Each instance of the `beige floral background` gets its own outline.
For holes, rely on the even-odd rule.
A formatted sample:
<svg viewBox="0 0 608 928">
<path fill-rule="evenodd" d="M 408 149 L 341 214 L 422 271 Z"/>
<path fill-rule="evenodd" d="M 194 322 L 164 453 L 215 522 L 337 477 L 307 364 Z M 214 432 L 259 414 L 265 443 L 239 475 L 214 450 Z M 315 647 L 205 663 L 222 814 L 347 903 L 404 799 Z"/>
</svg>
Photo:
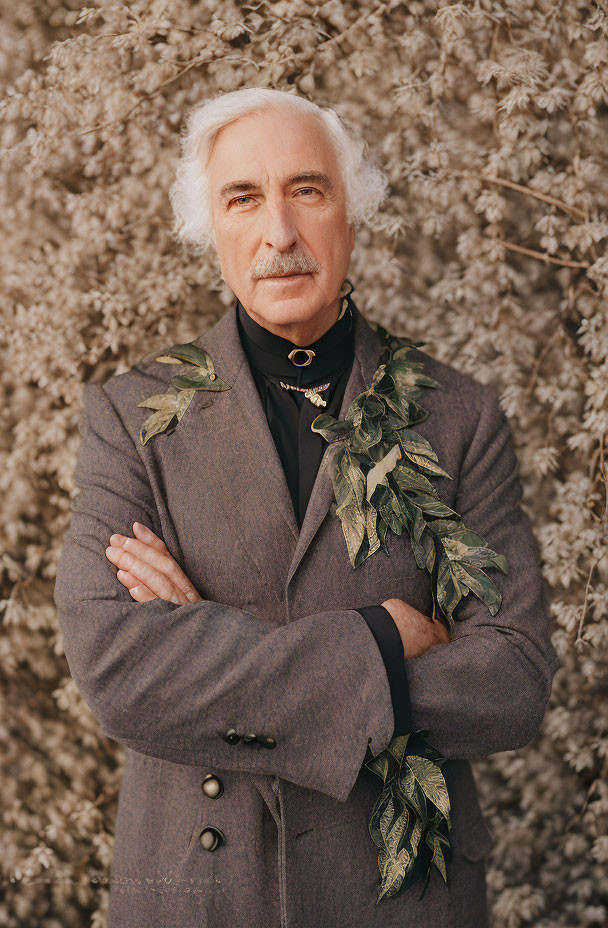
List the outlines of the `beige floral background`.
<svg viewBox="0 0 608 928">
<path fill-rule="evenodd" d="M 525 503 L 539 541 L 556 645 L 562 659 L 542 731 L 528 747 L 473 762 L 482 802 L 497 843 L 488 860 L 489 897 L 495 928 L 601 926 L 608 920 L 608 570 L 606 514 L 608 431 L 608 1 L 517 0 L 506 2 L 263 2 L 102 2 L 82 9 L 77 2 L 0 0 L 1 161 L 0 472 L 1 499 L 0 710 L 1 776 L 0 925 L 51 928 L 106 924 L 109 867 L 123 750 L 103 735 L 68 672 L 53 599 L 54 572 L 70 512 L 83 383 L 126 371 L 142 354 L 194 338 L 219 318 L 233 299 L 210 255 L 195 258 L 174 240 L 168 194 L 179 149 L 179 133 L 187 108 L 217 91 L 256 85 L 295 91 L 332 107 L 361 130 L 390 179 L 390 196 L 372 222 L 358 230 L 350 275 L 361 312 L 395 332 L 425 341 L 425 351 L 499 388 L 520 461 Z"/>
</svg>

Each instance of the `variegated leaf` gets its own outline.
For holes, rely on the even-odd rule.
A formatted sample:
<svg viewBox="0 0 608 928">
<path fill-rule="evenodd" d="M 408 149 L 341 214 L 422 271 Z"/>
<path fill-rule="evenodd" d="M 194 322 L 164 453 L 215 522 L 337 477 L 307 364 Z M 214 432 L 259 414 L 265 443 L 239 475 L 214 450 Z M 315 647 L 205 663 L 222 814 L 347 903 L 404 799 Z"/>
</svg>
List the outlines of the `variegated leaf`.
<svg viewBox="0 0 608 928">
<path fill-rule="evenodd" d="M 422 455 L 413 453 L 406 450 L 405 453 L 409 459 L 421 467 L 424 473 L 439 476 L 444 476 L 452 479 L 450 475 L 436 463 L 430 459 Z"/>
<path fill-rule="evenodd" d="M 172 346 L 168 349 L 164 350 L 156 359 L 159 363 L 173 363 L 177 360 L 182 363 L 188 363 L 193 365 L 210 373 L 214 373 L 214 365 L 208 353 L 203 349 L 196 346 L 191 343 L 186 343 Z"/>
<path fill-rule="evenodd" d="M 366 767 L 377 775 L 385 782 L 389 772 L 389 763 L 385 752 L 383 751 L 378 755 L 365 763 Z"/>
<path fill-rule="evenodd" d="M 426 795 L 442 813 L 448 821 L 450 817 L 450 801 L 447 788 L 443 774 L 439 766 L 426 758 L 415 755 L 407 755 L 404 762 L 409 768 L 413 776 L 419 784 Z"/>
<path fill-rule="evenodd" d="M 387 849 L 390 854 L 396 856 L 399 843 L 407 829 L 410 819 L 410 815 L 407 809 L 404 809 L 391 825 L 387 832 L 385 844 Z"/>
<path fill-rule="evenodd" d="M 435 836 L 434 840 L 434 844 L 432 861 L 438 868 L 445 882 L 447 883 L 447 877 L 446 866 L 441 844 Z"/>
<path fill-rule="evenodd" d="M 177 396 L 172 394 L 155 394 L 136 404 L 137 406 L 159 410 L 171 410 L 175 411 L 177 404 Z"/>
<path fill-rule="evenodd" d="M 161 409 L 148 418 L 143 424 L 140 430 L 140 439 L 143 446 L 154 436 L 174 426 L 179 421 L 176 413 L 171 409 Z"/>
<path fill-rule="evenodd" d="M 398 891 L 403 881 L 409 861 L 409 856 L 406 850 L 402 849 L 396 857 L 387 856 L 384 860 L 380 868 L 382 877 L 381 890 L 375 902 L 379 902 L 386 895 L 388 896 L 393 895 Z"/>
<path fill-rule="evenodd" d="M 427 814 L 427 810 L 425 794 L 418 783 L 409 767 L 405 765 L 400 774 L 395 780 L 394 787 L 395 791 L 416 813 L 422 821 L 426 822 Z"/>
<path fill-rule="evenodd" d="M 452 573 L 456 575 L 461 586 L 468 587 L 478 598 L 482 600 L 493 616 L 497 613 L 502 601 L 501 595 L 491 578 L 481 569 L 465 563 L 452 562 L 451 567 Z"/>
<path fill-rule="evenodd" d="M 395 736 L 391 741 L 385 750 L 392 754 L 392 755 L 400 766 L 406 751 L 409 738 L 409 732 L 408 734 Z"/>
</svg>

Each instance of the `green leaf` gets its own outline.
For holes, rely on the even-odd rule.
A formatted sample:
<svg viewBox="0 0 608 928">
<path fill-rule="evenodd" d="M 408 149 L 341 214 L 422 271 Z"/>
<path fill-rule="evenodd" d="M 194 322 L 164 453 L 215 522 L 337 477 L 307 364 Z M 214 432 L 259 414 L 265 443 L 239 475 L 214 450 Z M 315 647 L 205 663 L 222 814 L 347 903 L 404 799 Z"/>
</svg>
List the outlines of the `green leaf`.
<svg viewBox="0 0 608 928">
<path fill-rule="evenodd" d="M 410 537 L 411 544 L 416 562 L 419 568 L 427 570 L 431 575 L 435 562 L 435 543 L 432 535 L 426 526 L 418 543 L 414 538 Z"/>
<path fill-rule="evenodd" d="M 441 844 L 435 835 L 433 843 L 433 854 L 432 861 L 438 868 L 445 882 L 447 883 L 447 876 L 445 859 L 441 848 Z"/>
<path fill-rule="evenodd" d="M 462 527 L 462 522 L 448 519 L 436 519 L 428 523 L 428 529 L 435 535 L 442 539 L 449 535 L 452 535 Z"/>
<path fill-rule="evenodd" d="M 387 747 L 386 750 L 391 753 L 400 766 L 406 751 L 409 738 L 409 733 L 404 735 L 395 736 L 391 741 Z"/>
<path fill-rule="evenodd" d="M 366 767 L 377 775 L 385 782 L 390 769 L 388 759 L 384 751 L 369 761 L 365 763 Z"/>
<path fill-rule="evenodd" d="M 172 431 L 179 421 L 175 412 L 170 409 L 163 409 L 155 413 L 146 420 L 141 427 L 140 432 L 140 439 L 143 446 L 154 436 L 164 431 Z"/>
<path fill-rule="evenodd" d="M 408 766 L 413 776 L 427 797 L 441 812 L 444 817 L 449 821 L 451 809 L 449 795 L 443 774 L 439 766 L 426 758 L 415 755 L 407 755 L 403 762 Z"/>
<path fill-rule="evenodd" d="M 356 457 L 352 455 L 350 451 L 341 443 L 336 446 L 330 446 L 328 461 L 331 465 L 331 475 L 337 506 L 336 512 L 341 521 L 350 561 L 354 566 L 366 533 L 366 526 L 367 518 L 363 503 L 365 487 L 365 479 Z"/>
<path fill-rule="evenodd" d="M 351 432 L 353 427 L 351 421 L 343 421 L 337 420 L 329 414 L 323 413 L 314 418 L 311 424 L 311 431 L 320 433 L 327 441 L 333 441 L 346 435 Z"/>
<path fill-rule="evenodd" d="M 155 359 L 161 363 L 175 363 L 176 359 L 182 362 L 189 363 L 210 373 L 214 373 L 214 365 L 208 353 L 203 349 L 196 346 L 191 343 L 187 343 L 173 346 L 165 351 Z"/>
<path fill-rule="evenodd" d="M 410 818 L 410 814 L 405 808 L 391 825 L 386 837 L 386 845 L 387 849 L 392 855 L 397 856 L 398 846 L 407 828 Z"/>
<path fill-rule="evenodd" d="M 501 569 L 503 573 L 508 573 L 506 558 L 485 546 L 469 546 L 453 536 L 448 536 L 443 539 L 443 547 L 449 559 L 476 567 L 493 566 Z"/>
<path fill-rule="evenodd" d="M 418 465 L 422 470 L 423 473 L 438 476 L 445 476 L 452 480 L 451 476 L 436 463 L 423 455 L 417 454 L 411 452 L 405 451 L 408 458 Z"/>
<path fill-rule="evenodd" d="M 180 421 L 191 402 L 195 392 L 194 390 L 181 390 L 177 397 L 177 411 L 178 418 Z"/>
<path fill-rule="evenodd" d="M 404 451 L 427 457 L 437 462 L 438 458 L 429 441 L 419 433 L 412 429 L 408 428 L 403 428 L 399 430 L 398 439 Z"/>
<path fill-rule="evenodd" d="M 176 375 L 172 378 L 171 382 L 176 388 L 193 389 L 201 389 L 213 391 L 222 391 L 232 389 L 229 385 L 212 373 L 200 369 L 188 374 Z"/>
<path fill-rule="evenodd" d="M 381 891 L 377 898 L 376 902 L 379 902 L 385 895 L 390 896 L 396 893 L 400 887 L 405 875 L 406 869 L 409 862 L 409 857 L 406 850 L 402 849 L 397 857 L 386 857 L 383 862 L 380 868 L 382 879 L 382 886 Z"/>
<path fill-rule="evenodd" d="M 399 487 L 404 492 L 410 492 L 422 494 L 438 498 L 437 492 L 428 479 L 413 468 L 406 462 L 400 461 L 393 470 L 392 475 Z"/>
<path fill-rule="evenodd" d="M 171 410 L 175 411 L 177 403 L 177 396 L 170 394 L 156 394 L 136 404 L 139 407 L 145 407 L 160 410 Z"/>
<path fill-rule="evenodd" d="M 461 586 L 467 587 L 488 607 L 491 614 L 495 615 L 500 607 L 502 600 L 501 595 L 490 577 L 481 569 L 465 563 L 452 562 L 451 567 L 452 572 L 455 573 Z"/>
<path fill-rule="evenodd" d="M 173 346 L 156 357 L 156 361 L 167 364 L 190 365 L 193 370 L 174 376 L 171 380 L 171 385 L 178 390 L 177 394 L 170 393 L 153 395 L 138 403 L 137 406 L 151 408 L 158 411 L 144 422 L 140 430 L 140 440 L 144 446 L 152 437 L 163 432 L 169 433 L 173 431 L 191 402 L 196 390 L 201 389 L 216 391 L 228 390 L 232 387 L 216 376 L 212 360 L 206 351 L 191 344 Z"/>
<path fill-rule="evenodd" d="M 363 407 L 365 417 L 369 420 L 374 420 L 384 415 L 385 411 L 385 406 L 380 397 L 376 396 L 373 392 L 369 392 L 365 397 Z"/>
<path fill-rule="evenodd" d="M 353 428 L 350 439 L 350 445 L 352 450 L 357 453 L 363 453 L 367 452 L 381 441 L 382 437 L 382 430 L 378 422 L 367 421 L 365 424 L 357 425 Z"/>
<path fill-rule="evenodd" d="M 412 503 L 420 507 L 426 515 L 443 518 L 447 518 L 452 515 L 458 516 L 458 513 L 438 499 L 430 498 L 426 496 L 417 495 L 415 496 L 410 496 Z"/>
<path fill-rule="evenodd" d="M 426 823 L 427 817 L 427 811 L 425 794 L 414 777 L 410 768 L 406 764 L 395 782 L 395 792 L 415 811 L 422 821 Z"/>
<path fill-rule="evenodd" d="M 457 574 L 453 569 L 452 563 L 448 561 L 447 557 L 441 552 L 438 562 L 437 581 L 437 600 L 442 610 L 445 615 L 451 617 L 454 610 L 461 599 L 464 593 L 458 581 Z"/>
</svg>

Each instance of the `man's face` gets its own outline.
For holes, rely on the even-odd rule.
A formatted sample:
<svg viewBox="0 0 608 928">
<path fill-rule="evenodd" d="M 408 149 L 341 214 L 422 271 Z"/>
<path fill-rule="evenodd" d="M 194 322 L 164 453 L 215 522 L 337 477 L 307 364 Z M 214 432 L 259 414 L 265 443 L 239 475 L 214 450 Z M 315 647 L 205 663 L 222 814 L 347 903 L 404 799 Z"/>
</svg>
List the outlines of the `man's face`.
<svg viewBox="0 0 608 928">
<path fill-rule="evenodd" d="M 318 337 L 336 320 L 340 307 L 339 291 L 347 273 L 354 242 L 354 226 L 347 223 L 345 192 L 337 161 L 322 124 L 314 116 L 270 109 L 258 114 L 247 114 L 224 127 L 216 136 L 208 165 L 217 251 L 223 277 L 252 318 L 270 330 L 289 337 L 298 334 Z M 296 179 L 296 175 L 313 173 L 323 177 Z M 238 182 L 238 186 L 223 191 L 224 186 Z"/>
</svg>

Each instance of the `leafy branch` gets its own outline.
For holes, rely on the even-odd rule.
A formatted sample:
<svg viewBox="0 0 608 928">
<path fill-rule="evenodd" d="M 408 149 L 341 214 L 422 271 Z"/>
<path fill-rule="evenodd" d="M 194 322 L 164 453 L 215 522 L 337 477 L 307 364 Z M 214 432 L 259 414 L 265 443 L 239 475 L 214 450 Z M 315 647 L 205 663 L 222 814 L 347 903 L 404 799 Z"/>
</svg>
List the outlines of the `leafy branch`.
<svg viewBox="0 0 608 928">
<path fill-rule="evenodd" d="M 483 567 L 494 567 L 507 574 L 507 558 L 489 548 L 481 535 L 466 528 L 460 515 L 442 501 L 428 478 L 442 476 L 452 479 L 440 465 L 431 444 L 410 426 L 425 420 L 430 413 L 417 402 L 423 387 L 439 387 L 439 383 L 425 374 L 417 347 L 423 343 L 390 335 L 382 326 L 376 325 L 384 345 L 370 388 L 356 396 L 342 421 L 324 413 L 312 420 L 311 428 L 332 444 L 328 462 L 339 516 L 352 566 L 357 567 L 381 547 L 388 555 L 387 534 L 389 529 L 397 535 L 408 534 L 417 565 L 431 574 L 433 601 L 432 621 L 438 616 L 450 629 L 453 624 L 453 613 L 461 598 L 472 592 L 484 602 L 493 616 L 500 609 L 501 595 Z"/>
<path fill-rule="evenodd" d="M 140 439 L 143 446 L 154 436 L 162 432 L 171 433 L 181 419 L 190 404 L 196 390 L 224 391 L 232 388 L 217 376 L 212 360 L 207 352 L 191 343 L 173 346 L 156 357 L 156 361 L 161 363 L 190 365 L 191 371 L 177 374 L 171 378 L 171 384 L 178 392 L 152 395 L 136 405 L 158 410 L 144 422 L 140 430 Z"/>
</svg>

